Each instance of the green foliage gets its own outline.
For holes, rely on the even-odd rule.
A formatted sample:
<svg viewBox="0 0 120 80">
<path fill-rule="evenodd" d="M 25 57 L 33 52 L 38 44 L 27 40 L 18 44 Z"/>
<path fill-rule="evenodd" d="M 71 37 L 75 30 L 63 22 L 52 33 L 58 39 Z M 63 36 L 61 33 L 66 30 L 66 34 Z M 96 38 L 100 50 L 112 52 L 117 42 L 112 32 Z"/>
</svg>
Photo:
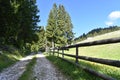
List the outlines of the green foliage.
<svg viewBox="0 0 120 80">
<path fill-rule="evenodd" d="M 11 21 L 13 21 L 13 17 L 12 19 L 13 15 L 13 8 L 11 6 L 10 0 L 4 1 L 5 0 L 0 0 L 0 42 L 1 44 L 5 43 L 6 39 L 10 39 L 7 37 L 13 33 L 10 32 L 12 32 L 11 28 L 13 28 Z"/>
<path fill-rule="evenodd" d="M 52 10 L 51 10 L 49 15 L 48 22 L 46 29 L 46 37 L 48 42 L 47 45 L 50 46 L 54 47 L 55 45 L 58 46 L 62 46 L 67 44 L 71 44 L 72 38 L 73 40 L 73 35 L 72 28 L 73 28 L 69 14 L 65 11 L 65 9 L 63 5 L 59 5 L 59 6 L 58 8 L 56 4 L 54 4 Z"/>
<path fill-rule="evenodd" d="M 37 44 L 39 49 L 44 49 L 45 47 L 45 31 L 43 26 L 42 25 L 40 29 L 37 33 L 39 39 L 37 43 L 35 44 Z"/>
<path fill-rule="evenodd" d="M 13 45 L 21 49 L 24 47 L 25 49 L 26 43 L 32 43 L 33 41 L 36 42 L 38 41 L 38 38 L 36 34 L 35 34 L 37 27 L 37 22 L 39 22 L 39 16 L 37 15 L 38 11 L 36 4 L 36 0 L 11 0 L 3 1 L 5 0 L 0 0 L 0 18 L 1 16 L 0 21 L 0 44 L 4 44 Z"/>
<path fill-rule="evenodd" d="M 26 67 L 26 70 L 18 80 L 33 80 L 31 78 L 33 70 L 34 65 L 36 64 L 36 59 L 38 59 L 34 57 Z"/>
<path fill-rule="evenodd" d="M 36 52 L 36 53 L 40 50 L 44 51 L 45 47 L 45 31 L 43 26 L 41 27 L 37 30 L 35 34 L 38 36 L 38 41 L 36 42 L 32 42 L 32 44 L 28 44 L 28 48 L 29 47 L 31 52 Z"/>
</svg>

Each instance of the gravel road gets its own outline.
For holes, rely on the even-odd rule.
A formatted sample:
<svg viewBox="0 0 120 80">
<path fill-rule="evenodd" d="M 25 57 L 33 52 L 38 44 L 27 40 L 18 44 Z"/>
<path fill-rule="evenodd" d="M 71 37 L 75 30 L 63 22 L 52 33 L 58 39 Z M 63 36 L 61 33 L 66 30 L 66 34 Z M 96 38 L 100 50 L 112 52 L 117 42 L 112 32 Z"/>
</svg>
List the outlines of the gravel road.
<svg viewBox="0 0 120 80">
<path fill-rule="evenodd" d="M 47 60 L 43 54 L 40 53 L 36 55 L 37 57 L 37 62 L 33 70 L 33 79 L 31 80 L 69 80 L 64 76 L 63 76 L 59 70 L 48 60 Z"/>
<path fill-rule="evenodd" d="M 24 58 L 23 58 L 15 64 L 3 70 L 0 74 L 0 80 L 18 80 L 18 79 L 22 74 L 25 70 L 26 66 L 30 61 L 32 59 L 33 55 L 29 55 L 31 56 L 28 56 Z"/>
<path fill-rule="evenodd" d="M 45 58 L 45 56 L 39 52 L 40 53 L 36 55 L 37 59 L 37 61 L 33 69 L 33 71 L 31 80 L 68 80 L 67 77 L 64 76 L 51 62 Z M 30 61 L 33 57 L 35 55 L 31 55 L 29 56 L 28 56 L 22 59 L 13 65 L 3 70 L 0 74 L 0 80 L 18 80 L 19 78 L 23 73 L 26 69 L 26 66 Z"/>
</svg>

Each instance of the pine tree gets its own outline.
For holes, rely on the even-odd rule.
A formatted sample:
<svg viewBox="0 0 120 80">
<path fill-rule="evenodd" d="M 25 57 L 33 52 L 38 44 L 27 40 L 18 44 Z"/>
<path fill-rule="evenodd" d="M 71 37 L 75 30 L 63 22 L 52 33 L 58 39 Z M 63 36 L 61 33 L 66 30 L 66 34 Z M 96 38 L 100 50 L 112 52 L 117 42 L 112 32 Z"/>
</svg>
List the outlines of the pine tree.
<svg viewBox="0 0 120 80">
<path fill-rule="evenodd" d="M 10 21 L 13 21 L 13 17 L 12 19 L 13 15 L 13 8 L 12 8 L 10 0 L 6 0 L 6 1 L 4 0 L 0 0 L 0 43 L 3 44 L 8 43 L 9 39 L 9 36 L 11 36 L 11 33 L 13 28 L 12 24 L 14 24 Z"/>
<path fill-rule="evenodd" d="M 19 21 L 18 25 L 19 25 L 17 36 L 16 40 L 18 45 L 21 44 L 22 41 L 23 45 L 26 43 L 31 43 L 32 41 L 36 41 L 35 37 L 32 36 L 36 36 L 35 33 L 37 25 L 37 23 L 39 20 L 39 16 L 37 14 L 38 12 L 36 4 L 35 5 L 36 1 L 35 3 L 36 0 L 32 1 L 34 0 L 22 0 L 21 4 L 18 10 L 18 14 L 20 18 L 18 19 Z"/>
<path fill-rule="evenodd" d="M 48 42 L 51 42 L 52 47 L 56 46 L 54 45 L 59 46 L 63 46 L 67 44 L 70 44 L 74 36 L 72 35 L 74 35 L 72 31 L 73 26 L 71 22 L 70 16 L 69 15 L 65 10 L 64 6 L 63 5 L 59 5 L 59 7 L 56 6 L 56 4 L 54 4 L 52 10 L 50 12 L 48 22 L 46 29 L 46 37 Z"/>
<path fill-rule="evenodd" d="M 50 46 L 54 47 L 55 44 L 54 44 L 56 40 L 56 30 L 57 30 L 57 7 L 56 4 L 53 5 L 53 9 L 51 10 L 49 15 L 48 23 L 46 28 L 46 38 L 47 38 L 48 43 L 50 43 Z M 51 42 L 51 43 L 50 42 Z"/>
<path fill-rule="evenodd" d="M 59 5 L 58 14 L 58 23 L 57 21 L 58 25 L 59 29 L 58 28 L 59 32 L 58 30 L 60 38 L 58 38 L 58 44 L 59 42 L 60 46 L 63 46 L 67 44 L 67 45 L 70 44 L 71 44 L 71 42 L 74 36 L 72 35 L 74 35 L 72 31 L 73 26 L 71 22 L 71 19 L 69 15 L 65 10 L 64 6 L 63 5 Z"/>
<path fill-rule="evenodd" d="M 0 0 L 0 40 L 1 44 L 11 44 L 16 46 L 20 48 L 20 47 L 25 46 L 26 43 L 33 43 L 31 42 L 36 41 L 38 40 L 36 35 L 35 33 L 36 31 L 37 26 L 37 22 L 39 22 L 39 16 L 37 15 L 38 11 L 36 4 L 36 0 L 6 0 L 8 1 L 4 0 Z M 35 36 L 36 36 L 35 38 L 34 36 Z"/>
<path fill-rule="evenodd" d="M 38 39 L 37 45 L 39 45 L 39 49 L 44 49 L 45 47 L 45 31 L 43 26 L 41 26 L 39 32 L 37 32 L 38 37 L 39 35 L 39 41 Z"/>
</svg>

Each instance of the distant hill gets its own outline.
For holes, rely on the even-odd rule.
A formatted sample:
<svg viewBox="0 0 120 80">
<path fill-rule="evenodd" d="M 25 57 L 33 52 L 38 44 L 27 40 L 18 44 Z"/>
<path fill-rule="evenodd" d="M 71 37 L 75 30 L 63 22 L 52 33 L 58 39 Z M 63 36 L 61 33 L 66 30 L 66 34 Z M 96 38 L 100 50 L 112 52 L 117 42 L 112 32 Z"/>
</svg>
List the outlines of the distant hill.
<svg viewBox="0 0 120 80">
<path fill-rule="evenodd" d="M 74 39 L 74 43 L 76 43 L 84 40 L 89 39 L 89 40 L 96 36 L 101 35 L 106 33 L 110 33 L 111 32 L 116 31 L 120 30 L 120 27 L 118 26 L 111 26 L 107 28 L 97 28 L 92 30 L 87 33 L 88 34 L 83 33 L 83 35 L 79 36 L 79 37 Z M 106 37 L 108 37 L 107 35 Z M 119 35 L 120 35 L 120 34 L 119 33 Z M 111 36 L 111 35 L 110 34 L 110 36 Z M 104 38 L 105 38 L 105 37 L 104 36 Z M 119 31 L 119 32 L 120 32 L 120 31 Z"/>
<path fill-rule="evenodd" d="M 107 39 L 111 38 L 120 37 L 120 30 L 116 30 L 118 31 L 115 31 L 107 33 L 93 37 L 89 37 L 86 39 L 82 41 L 81 41 L 77 43 L 89 42 L 98 40 Z"/>
</svg>

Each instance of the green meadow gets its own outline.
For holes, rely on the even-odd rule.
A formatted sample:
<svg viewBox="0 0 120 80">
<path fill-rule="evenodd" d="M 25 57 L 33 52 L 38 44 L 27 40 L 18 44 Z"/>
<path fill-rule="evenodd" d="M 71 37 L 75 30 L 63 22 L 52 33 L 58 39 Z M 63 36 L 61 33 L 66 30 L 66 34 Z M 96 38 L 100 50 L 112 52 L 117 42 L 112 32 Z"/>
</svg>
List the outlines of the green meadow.
<svg viewBox="0 0 120 80">
<path fill-rule="evenodd" d="M 82 56 L 86 56 L 100 58 L 111 59 L 120 60 L 120 43 L 116 43 L 114 44 L 99 45 L 95 46 L 84 47 L 80 47 L 79 50 L 79 55 Z M 84 40 L 86 41 L 82 41 L 79 43 L 88 42 L 99 40 L 112 38 L 119 37 L 120 37 L 120 30 L 118 31 L 116 31 L 104 34 L 104 35 L 97 36 L 90 39 Z M 64 52 L 70 54 L 75 54 L 75 48 L 72 48 L 67 51 Z"/>
<path fill-rule="evenodd" d="M 85 56 L 98 58 L 109 59 L 116 60 L 120 60 L 120 43 L 116 43 L 114 44 L 110 44 L 95 46 L 83 47 L 79 47 L 79 56 Z M 110 66 L 97 63 L 88 61 L 82 60 L 79 59 L 79 64 L 84 65 L 82 66 L 86 66 L 98 72 L 103 74 L 108 75 L 118 80 L 120 80 L 120 68 Z M 120 31 L 117 31 L 113 32 L 102 35 L 94 37 L 89 40 L 90 39 L 83 41 L 80 42 L 80 43 L 93 41 L 97 40 L 106 39 L 110 38 L 119 37 L 120 33 Z M 70 54 L 75 55 L 76 50 L 75 48 L 71 48 L 67 51 L 68 50 L 64 51 L 66 54 Z M 92 75 L 88 75 L 86 76 L 87 73 L 85 73 L 81 74 L 83 73 L 78 71 L 82 70 L 81 69 L 77 70 L 78 72 L 78 76 L 79 75 L 83 74 L 85 78 L 89 76 L 89 77 Z M 64 56 L 65 58 L 74 62 L 75 62 L 75 59 L 70 57 Z M 86 79 L 81 79 L 80 77 L 76 79 L 73 77 L 72 76 L 73 80 L 88 80 Z M 91 80 L 99 80 L 99 78 L 96 78 L 96 79 L 94 77 L 92 78 L 89 79 Z M 62 63 L 57 62 L 59 63 L 59 65 L 61 64 L 62 66 Z M 68 71 L 69 74 L 70 70 L 70 68 Z M 64 67 L 66 68 L 69 66 Z M 62 52 L 61 50 L 60 52 Z M 56 65 L 58 66 L 58 64 Z"/>
</svg>

